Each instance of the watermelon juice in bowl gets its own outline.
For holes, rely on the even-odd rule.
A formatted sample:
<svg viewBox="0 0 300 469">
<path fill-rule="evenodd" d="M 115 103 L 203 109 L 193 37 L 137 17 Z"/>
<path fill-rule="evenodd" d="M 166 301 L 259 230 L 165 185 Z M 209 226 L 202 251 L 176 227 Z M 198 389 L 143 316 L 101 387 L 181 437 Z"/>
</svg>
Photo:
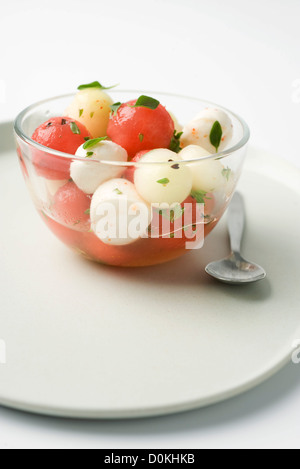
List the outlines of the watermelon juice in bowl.
<svg viewBox="0 0 300 469">
<path fill-rule="evenodd" d="M 18 155 L 23 175 L 34 203 L 43 220 L 54 234 L 67 245 L 84 256 L 100 263 L 117 266 L 143 266 L 159 264 L 176 258 L 190 250 L 202 247 L 205 238 L 217 224 L 227 207 L 235 190 L 244 162 L 249 134 L 248 126 L 240 117 L 223 107 L 198 99 L 157 92 L 121 91 L 104 87 L 98 82 L 79 86 L 77 93 L 49 99 L 30 106 L 19 114 L 14 125 Z"/>
</svg>

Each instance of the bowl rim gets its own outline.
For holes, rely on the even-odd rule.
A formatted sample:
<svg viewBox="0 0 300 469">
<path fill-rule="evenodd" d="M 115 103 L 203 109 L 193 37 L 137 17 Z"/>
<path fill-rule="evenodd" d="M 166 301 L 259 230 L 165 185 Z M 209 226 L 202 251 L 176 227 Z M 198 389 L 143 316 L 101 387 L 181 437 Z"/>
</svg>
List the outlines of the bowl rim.
<svg viewBox="0 0 300 469">
<path fill-rule="evenodd" d="M 55 150 L 36 142 L 30 137 L 23 132 L 21 124 L 24 118 L 29 113 L 39 106 L 58 99 L 73 98 L 77 93 L 69 93 L 38 101 L 23 109 L 17 116 L 14 121 L 14 130 L 17 136 L 27 144 L 34 147 L 38 150 L 53 155 L 74 160 L 112 165 L 114 166 L 135 167 L 154 165 L 170 165 L 170 162 L 165 161 L 159 162 L 144 161 L 138 162 L 126 161 L 128 162 L 102 160 L 100 161 L 94 158 L 87 158 Z M 135 93 L 146 94 L 150 96 L 157 94 L 193 101 L 197 101 L 203 105 L 207 105 L 207 107 L 215 107 L 229 113 L 237 119 L 242 127 L 243 131 L 243 136 L 236 144 L 220 152 L 215 153 L 195 159 L 189 160 L 173 160 L 172 164 L 176 163 L 185 164 L 193 164 L 207 160 L 221 160 L 231 155 L 241 149 L 248 143 L 250 136 L 250 130 L 245 120 L 237 114 L 229 109 L 213 102 L 190 96 L 162 91 L 156 91 L 129 89 L 120 89 L 118 90 L 109 90 L 112 94 L 117 91 L 119 93 Z"/>
</svg>

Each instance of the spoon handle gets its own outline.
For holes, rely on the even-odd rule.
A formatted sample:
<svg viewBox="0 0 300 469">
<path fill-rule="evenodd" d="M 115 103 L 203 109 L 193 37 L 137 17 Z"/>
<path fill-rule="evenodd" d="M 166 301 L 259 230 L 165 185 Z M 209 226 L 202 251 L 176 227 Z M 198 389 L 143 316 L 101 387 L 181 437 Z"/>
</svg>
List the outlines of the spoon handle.
<svg viewBox="0 0 300 469">
<path fill-rule="evenodd" d="M 240 254 L 241 248 L 241 244 L 243 236 L 245 223 L 245 210 L 244 201 L 242 195 L 238 192 L 236 192 L 233 197 L 228 210 L 228 227 L 232 252 L 235 253 Z"/>
</svg>

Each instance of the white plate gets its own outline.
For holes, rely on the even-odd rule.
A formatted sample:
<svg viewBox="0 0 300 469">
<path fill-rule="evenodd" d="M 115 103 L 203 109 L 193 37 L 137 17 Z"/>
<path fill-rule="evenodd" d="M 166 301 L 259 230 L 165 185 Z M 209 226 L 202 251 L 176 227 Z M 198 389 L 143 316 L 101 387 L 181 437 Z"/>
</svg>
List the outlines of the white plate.
<svg viewBox="0 0 300 469">
<path fill-rule="evenodd" d="M 21 177 L 12 143 L 6 139 L 7 127 L 2 125 L 0 131 L 2 150 L 0 157 L 0 197 L 1 221 L 0 244 L 1 259 L 0 272 L 1 303 L 0 320 L 0 338 L 6 342 L 7 363 L 0 366 L 0 403 L 6 406 L 41 413 L 62 416 L 100 418 L 118 418 L 160 415 L 200 407 L 223 400 L 251 388 L 269 377 L 289 360 L 294 339 L 300 337 L 299 241 L 300 237 L 300 171 L 279 160 L 252 151 L 240 187 L 246 198 L 248 224 L 244 252 L 248 258 L 263 265 L 268 272 L 268 279 L 258 284 L 242 287 L 230 287 L 215 282 L 204 274 L 204 266 L 210 261 L 226 254 L 228 249 L 225 220 L 221 223 L 208 239 L 203 250 L 189 253 L 181 259 L 158 267 L 131 269 L 102 267 L 85 260 L 71 252 L 50 233 L 34 210 Z"/>
</svg>

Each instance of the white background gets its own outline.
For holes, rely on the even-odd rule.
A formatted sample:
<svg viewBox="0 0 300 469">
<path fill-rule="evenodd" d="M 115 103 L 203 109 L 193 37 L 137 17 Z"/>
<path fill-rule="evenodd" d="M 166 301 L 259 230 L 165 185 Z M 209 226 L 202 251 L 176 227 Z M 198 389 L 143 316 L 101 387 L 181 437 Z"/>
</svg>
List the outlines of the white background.
<svg viewBox="0 0 300 469">
<path fill-rule="evenodd" d="M 11 0 L 1 5 L 0 14 L 1 65 L 0 70 L 0 121 L 11 119 L 24 107 L 40 99 L 74 91 L 78 84 L 98 80 L 105 85 L 120 83 L 123 88 L 159 90 L 196 96 L 217 102 L 232 109 L 244 117 L 252 129 L 252 143 L 293 162 L 300 167 L 299 141 L 300 137 L 300 0 L 208 0 L 151 0 L 69 1 Z M 273 447 L 299 447 L 300 423 L 300 366 L 290 365 L 271 380 L 253 391 L 225 403 L 201 410 L 170 417 L 128 422 L 86 422 L 59 420 L 28 415 L 0 408 L 0 448 L 75 447 L 133 448 L 140 447 L 158 448 Z"/>
</svg>

